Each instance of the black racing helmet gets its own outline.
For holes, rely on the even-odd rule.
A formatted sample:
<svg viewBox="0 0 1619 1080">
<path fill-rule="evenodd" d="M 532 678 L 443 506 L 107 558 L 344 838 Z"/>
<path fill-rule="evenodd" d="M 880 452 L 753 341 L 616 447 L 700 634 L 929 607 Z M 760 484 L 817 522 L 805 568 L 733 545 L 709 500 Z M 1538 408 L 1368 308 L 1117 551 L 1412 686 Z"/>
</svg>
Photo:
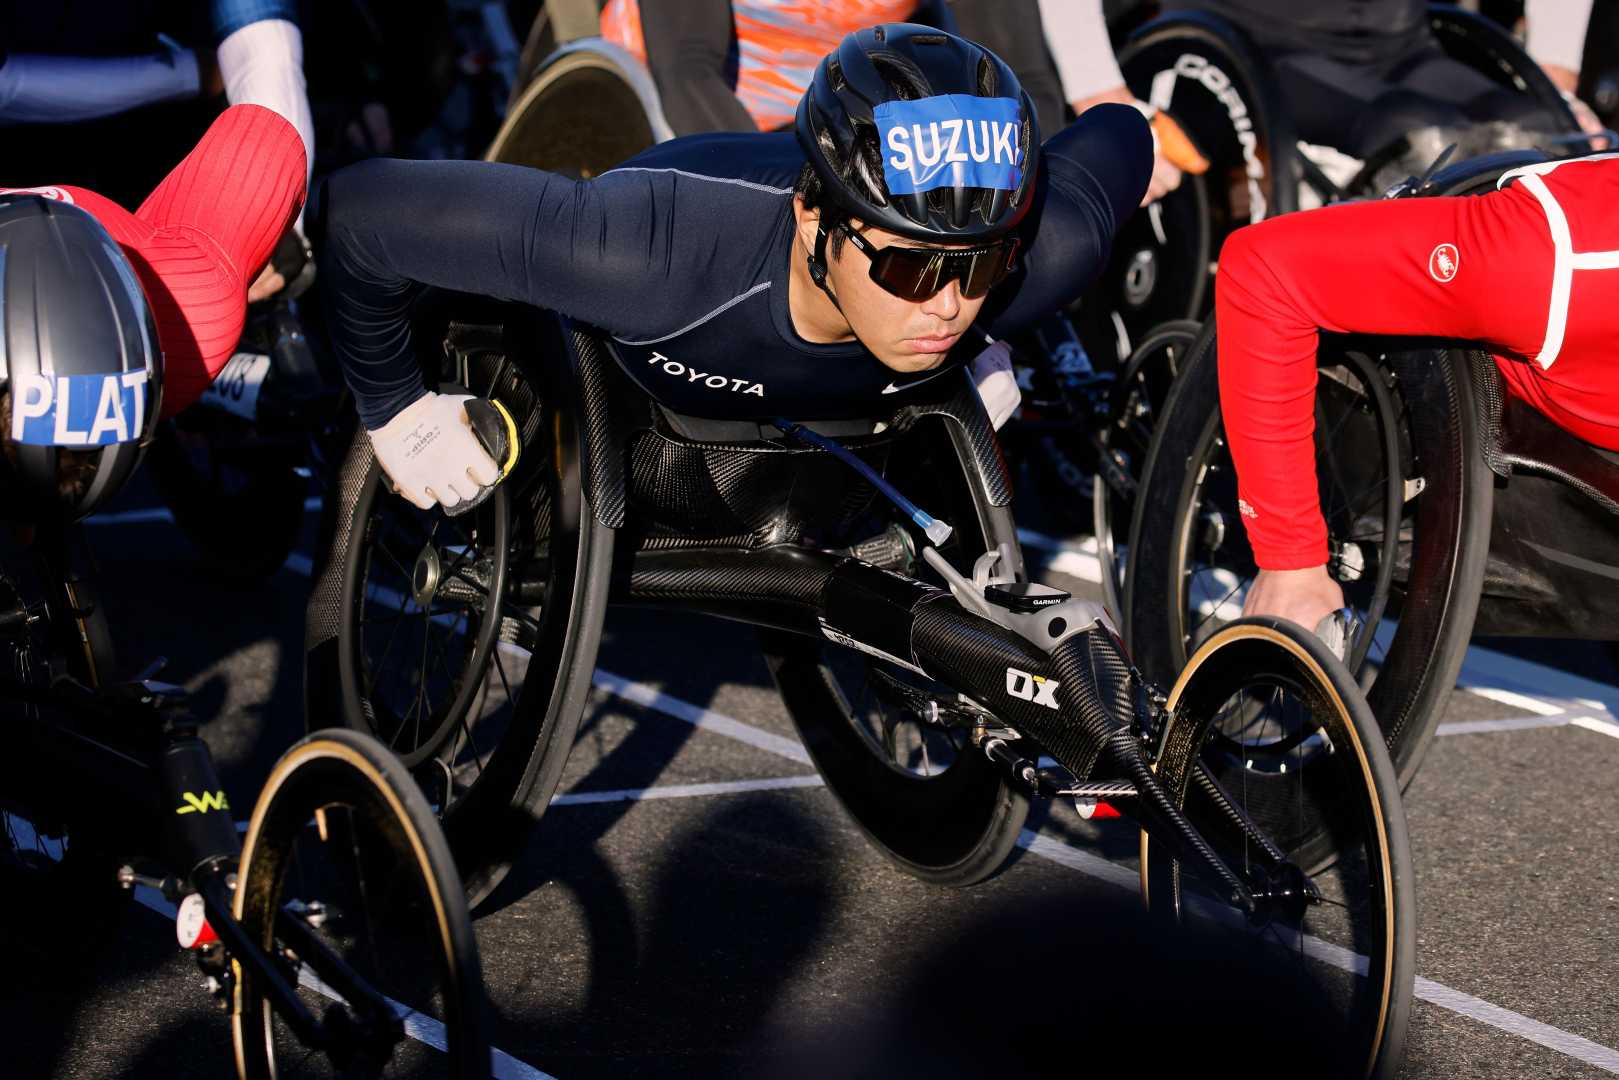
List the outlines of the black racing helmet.
<svg viewBox="0 0 1619 1080">
<path fill-rule="evenodd" d="M 0 421 L 3 425 L 5 500 L 11 513 L 33 518 L 48 515 L 77 519 L 89 514 L 128 480 L 155 429 L 159 412 L 162 366 L 155 320 L 132 266 L 105 228 L 88 212 L 67 202 L 26 193 L 0 194 Z"/>
<path fill-rule="evenodd" d="M 850 34 L 821 61 L 797 111 L 796 136 L 820 180 L 826 200 L 853 217 L 910 238 L 930 242 L 971 243 L 993 239 L 1015 228 L 1027 211 L 1038 174 L 1040 142 L 1034 108 L 1011 68 L 991 51 L 967 39 L 914 23 L 876 25 Z M 852 160 L 852 180 L 843 179 Z"/>
</svg>

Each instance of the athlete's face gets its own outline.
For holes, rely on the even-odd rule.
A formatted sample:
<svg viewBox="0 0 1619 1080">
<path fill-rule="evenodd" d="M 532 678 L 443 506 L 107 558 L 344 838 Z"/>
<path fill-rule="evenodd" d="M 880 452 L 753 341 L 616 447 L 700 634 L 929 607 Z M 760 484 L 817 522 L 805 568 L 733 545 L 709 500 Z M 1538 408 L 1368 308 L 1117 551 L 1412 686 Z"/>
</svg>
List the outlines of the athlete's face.
<svg viewBox="0 0 1619 1080">
<path fill-rule="evenodd" d="M 835 309 L 820 290 L 811 285 L 810 289 L 847 324 L 849 331 L 886 366 L 903 373 L 924 370 L 939 365 L 976 318 L 986 298 L 966 299 L 961 295 L 960 284 L 952 278 L 941 291 L 917 303 L 889 293 L 870 278 L 871 258 L 847 241 L 834 256 L 830 240 L 827 245 L 828 287 L 837 300 Z M 849 224 L 874 248 L 880 250 L 892 244 L 925 249 L 931 247 L 882 229 L 854 221 Z M 805 253 L 813 252 L 819 220 L 814 211 L 799 215 L 799 240 Z M 963 248 L 971 245 L 930 245 L 937 248 Z"/>
</svg>

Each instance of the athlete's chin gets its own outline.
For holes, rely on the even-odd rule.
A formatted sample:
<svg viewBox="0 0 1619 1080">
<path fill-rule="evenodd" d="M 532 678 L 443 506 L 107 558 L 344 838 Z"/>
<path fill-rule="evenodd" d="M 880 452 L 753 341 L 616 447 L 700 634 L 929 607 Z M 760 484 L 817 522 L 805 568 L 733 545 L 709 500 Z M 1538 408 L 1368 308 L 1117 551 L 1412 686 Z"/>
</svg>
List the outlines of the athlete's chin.
<svg viewBox="0 0 1619 1080">
<path fill-rule="evenodd" d="M 893 370 L 906 374 L 924 371 L 938 367 L 943 361 L 947 353 L 917 353 L 900 349 L 879 358 L 883 364 Z"/>
</svg>

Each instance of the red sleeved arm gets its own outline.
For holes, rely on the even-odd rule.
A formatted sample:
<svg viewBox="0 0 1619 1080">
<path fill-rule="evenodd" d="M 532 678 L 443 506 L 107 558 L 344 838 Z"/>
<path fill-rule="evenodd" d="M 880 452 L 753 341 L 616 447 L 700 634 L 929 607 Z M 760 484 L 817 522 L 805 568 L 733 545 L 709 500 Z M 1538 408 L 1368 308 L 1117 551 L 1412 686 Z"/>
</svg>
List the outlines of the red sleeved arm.
<svg viewBox="0 0 1619 1080">
<path fill-rule="evenodd" d="M 164 357 L 163 416 L 172 415 L 198 398 L 233 353 L 245 322 L 246 290 L 302 207 L 305 191 L 305 153 L 296 129 L 278 114 L 256 105 L 227 108 L 198 143 L 134 214 L 85 189 L 66 188 L 73 201 L 93 213 L 130 257 L 154 310 Z"/>
<path fill-rule="evenodd" d="M 1500 351 L 1533 357 L 1545 337 L 1553 256 L 1544 213 L 1527 193 L 1511 188 L 1477 197 L 1406 199 L 1353 204 L 1288 215 L 1239 230 L 1228 238 L 1220 256 L 1216 297 L 1220 394 L 1226 433 L 1238 476 L 1242 515 L 1259 566 L 1278 570 L 1320 566 L 1327 560 L 1326 531 L 1318 501 L 1313 448 L 1317 331 L 1456 337 L 1487 342 Z"/>
</svg>

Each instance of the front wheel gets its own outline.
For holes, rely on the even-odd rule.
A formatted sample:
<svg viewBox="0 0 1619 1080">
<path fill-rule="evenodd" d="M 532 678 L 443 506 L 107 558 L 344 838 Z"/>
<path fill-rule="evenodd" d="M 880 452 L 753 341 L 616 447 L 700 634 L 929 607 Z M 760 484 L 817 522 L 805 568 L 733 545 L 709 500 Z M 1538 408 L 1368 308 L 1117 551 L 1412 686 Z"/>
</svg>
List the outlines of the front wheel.
<svg viewBox="0 0 1619 1080">
<path fill-rule="evenodd" d="M 1230 624 L 1199 648 L 1172 691 L 1156 772 L 1165 794 L 1260 899 L 1255 913 L 1245 918 L 1230 907 L 1225 892 L 1200 880 L 1144 832 L 1141 843 L 1142 890 L 1152 915 L 1176 924 L 1203 923 L 1249 936 L 1299 989 L 1300 999 L 1319 1002 L 1321 1015 L 1339 1018 L 1340 1030 L 1321 1033 L 1323 1045 L 1353 1049 L 1345 1076 L 1391 1077 L 1401 1062 L 1414 985 L 1415 914 L 1409 841 L 1395 774 L 1376 722 L 1347 669 L 1312 636 L 1282 620 L 1251 620 Z M 1234 824 L 1245 817 L 1263 841 Z"/>
<path fill-rule="evenodd" d="M 233 913 L 253 942 L 282 965 L 299 997 L 332 1039 L 325 1053 L 311 1053 L 299 1041 L 247 967 L 237 964 L 237 1006 L 231 1019 L 238 1074 L 245 1079 L 295 1075 L 487 1077 L 491 1055 L 484 1030 L 481 969 L 461 884 L 446 842 L 425 800 L 395 756 L 374 740 L 357 732 L 339 730 L 304 738 L 277 763 L 255 808 L 245 840 Z"/>
</svg>

